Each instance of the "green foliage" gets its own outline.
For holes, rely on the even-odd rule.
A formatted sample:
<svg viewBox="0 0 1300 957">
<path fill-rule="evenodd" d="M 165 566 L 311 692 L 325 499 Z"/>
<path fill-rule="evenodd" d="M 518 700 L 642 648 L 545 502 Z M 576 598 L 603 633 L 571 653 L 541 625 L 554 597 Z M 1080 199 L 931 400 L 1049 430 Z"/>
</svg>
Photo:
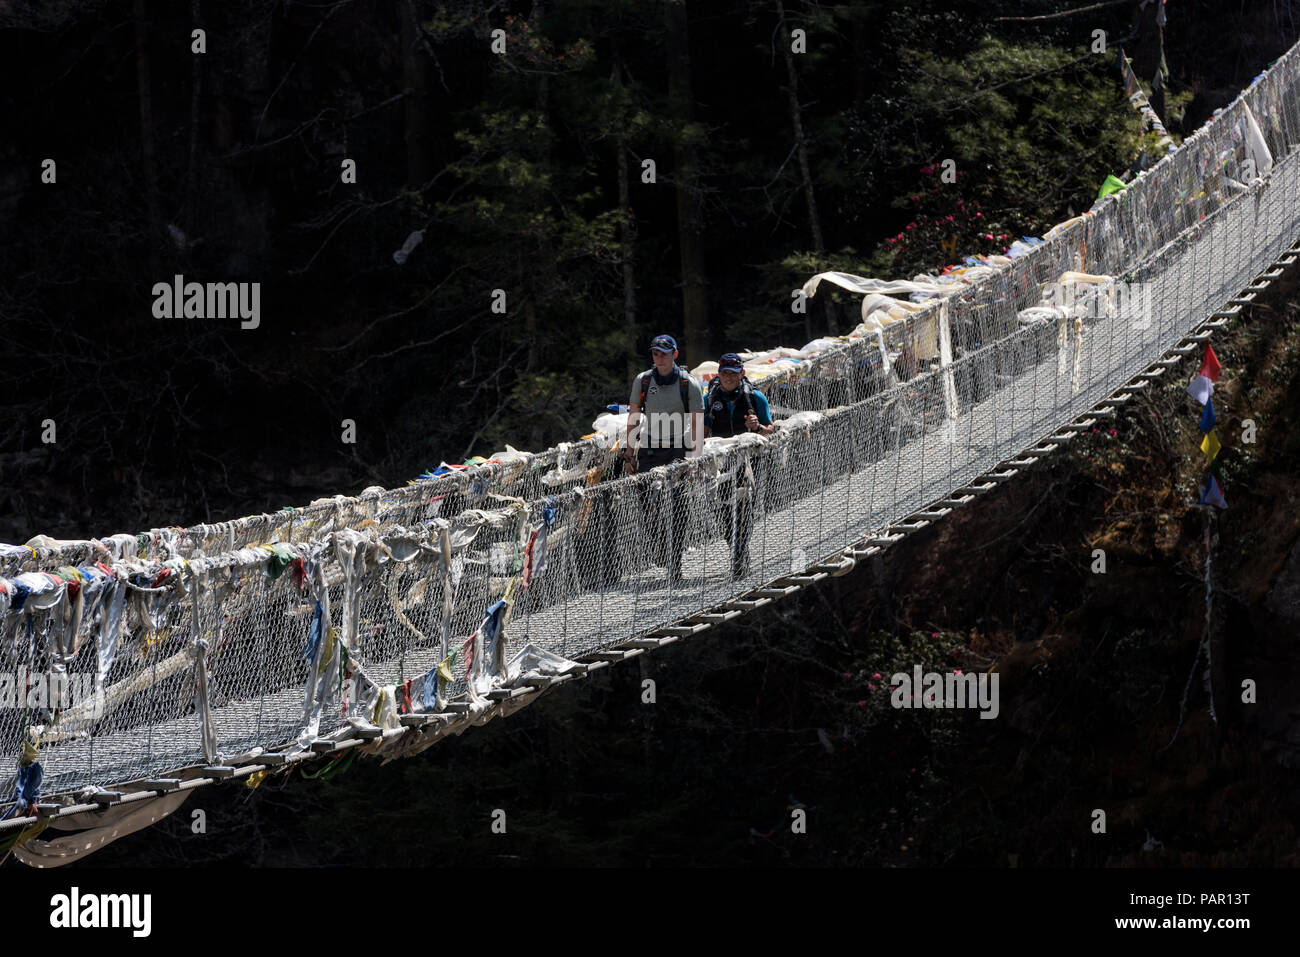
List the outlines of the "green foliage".
<svg viewBox="0 0 1300 957">
<path fill-rule="evenodd" d="M 1109 59 L 1037 44 L 1016 44 L 984 36 L 961 58 L 941 56 L 923 46 L 900 49 L 901 90 L 852 123 L 851 151 L 892 196 L 891 206 L 905 211 L 904 227 L 871 258 L 874 266 L 905 276 L 975 252 L 1000 252 L 1021 234 L 1039 235 L 1059 221 L 1090 206 L 1105 175 L 1125 169 L 1139 154 L 1141 127 L 1109 69 Z M 879 138 L 881 125 L 893 131 L 905 124 L 911 136 L 890 137 L 886 151 L 870 150 L 866 140 Z M 956 183 L 939 182 L 939 166 L 945 158 L 956 161 Z M 948 252 L 935 247 L 956 237 Z"/>
</svg>

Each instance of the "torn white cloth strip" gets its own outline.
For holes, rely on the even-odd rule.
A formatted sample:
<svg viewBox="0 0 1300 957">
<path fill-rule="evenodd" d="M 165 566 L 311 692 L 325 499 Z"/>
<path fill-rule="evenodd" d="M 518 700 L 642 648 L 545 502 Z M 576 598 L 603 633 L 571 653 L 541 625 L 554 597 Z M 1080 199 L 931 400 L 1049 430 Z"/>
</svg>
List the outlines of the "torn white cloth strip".
<svg viewBox="0 0 1300 957">
<path fill-rule="evenodd" d="M 36 535 L 26 543 L 28 548 L 34 549 L 39 552 L 49 553 L 51 557 L 66 553 L 70 551 L 85 549 L 91 552 L 101 552 L 105 550 L 99 542 L 94 540 L 63 540 L 44 535 Z"/>
<path fill-rule="evenodd" d="M 1247 157 L 1253 161 L 1255 168 L 1255 176 L 1260 177 L 1266 176 L 1271 170 L 1273 165 L 1273 157 L 1252 111 L 1247 103 L 1243 102 L 1246 131 L 1246 145 Z"/>
<path fill-rule="evenodd" d="M 940 364 L 943 369 L 942 378 L 947 417 L 954 421 L 958 415 L 958 400 L 954 373 L 952 369 L 953 355 L 948 308 L 948 300 L 940 301 L 938 323 Z"/>
<path fill-rule="evenodd" d="M 324 556 L 327 543 L 323 541 L 315 544 L 304 562 L 305 577 L 311 584 L 310 596 L 315 600 L 316 606 L 308 630 L 308 646 L 311 650 L 310 666 L 305 689 L 303 728 L 298 739 L 299 746 L 304 749 L 318 736 L 320 719 L 324 707 L 333 700 L 336 682 L 333 678 L 341 666 L 341 654 L 336 645 L 331 644 L 330 635 L 333 630 Z"/>
<path fill-rule="evenodd" d="M 1023 327 L 1034 325 L 1040 325 L 1066 318 L 1066 312 L 1062 307 L 1040 305 L 1023 309 L 1017 314 L 1018 324 Z"/>
<path fill-rule="evenodd" d="M 4 543 L 0 543 L 0 558 L 15 558 L 26 559 L 34 557 L 31 549 L 24 545 L 16 545 Z"/>
<path fill-rule="evenodd" d="M 44 573 L 36 572 L 19 574 L 14 580 L 29 590 L 23 607 L 24 611 L 46 610 L 57 604 L 63 597 L 66 591 L 66 582 L 56 581 Z"/>
<path fill-rule="evenodd" d="M 440 531 L 439 539 L 441 571 L 444 583 L 439 662 L 447 660 L 453 620 L 453 600 L 455 588 L 452 563 L 453 545 L 449 528 L 444 526 Z M 441 711 L 445 709 L 446 703 L 442 682 L 437 681 L 435 675 L 435 680 L 437 688 L 435 702 L 436 710 Z"/>
<path fill-rule="evenodd" d="M 1069 340 L 1069 322 L 1063 319 L 1058 324 L 1057 347 L 1057 376 L 1063 376 L 1068 368 L 1069 360 L 1068 352 Z"/>
<path fill-rule="evenodd" d="M 134 555 L 137 545 L 137 536 L 127 533 L 118 533 L 99 540 L 109 550 L 116 560 L 123 560 Z"/>
<path fill-rule="evenodd" d="M 154 824 L 180 807 L 194 792 L 189 790 L 171 792 L 162 796 L 122 806 L 123 812 L 113 822 L 49 840 L 31 839 L 12 849 L 16 858 L 31 867 L 43 868 L 58 867 L 88 855 L 120 838 Z M 84 820 L 88 823 L 99 823 L 107 815 L 119 809 L 113 807 L 107 811 L 95 812 L 94 816 L 72 815 L 74 819 Z M 69 819 L 60 819 L 65 824 Z"/>
<path fill-rule="evenodd" d="M 1081 364 L 1083 349 L 1082 336 L 1083 338 L 1084 323 L 1082 317 L 1076 317 L 1073 321 L 1075 333 L 1074 359 L 1071 382 L 1072 394 L 1078 394 L 1081 384 Z"/>
<path fill-rule="evenodd" d="M 109 585 L 116 579 L 116 575 L 105 571 L 96 565 L 78 567 L 82 580 L 78 596 L 79 606 L 75 610 L 69 622 L 69 631 L 71 652 L 74 656 L 80 652 L 83 642 L 95 628 L 98 613 L 109 590 Z"/>
<path fill-rule="evenodd" d="M 874 293 L 889 295 L 900 293 L 948 291 L 947 287 L 936 282 L 921 282 L 905 280 L 890 281 L 873 278 L 860 277 L 852 274 L 834 271 L 818 273 L 808 280 L 802 288 L 805 295 L 810 298 L 815 295 L 820 283 L 824 280 L 852 292 L 866 295 Z"/>
<path fill-rule="evenodd" d="M 486 670 L 495 683 L 499 683 L 505 676 L 507 641 L 506 632 L 510 608 L 510 604 L 505 601 L 498 601 L 491 606 L 480 630 L 484 640 L 484 646 Z"/>
<path fill-rule="evenodd" d="M 63 672 L 76 656 L 78 645 L 77 637 L 80 629 L 84 606 L 83 588 L 78 588 L 74 598 L 71 592 L 65 588 L 65 594 L 69 596 L 67 601 L 53 609 L 52 614 L 55 619 L 50 633 L 54 643 L 54 667 L 56 671 Z"/>
<path fill-rule="evenodd" d="M 134 613 L 138 627 L 143 629 L 146 636 L 151 636 L 157 629 L 157 624 L 154 616 L 155 606 L 160 604 L 158 596 L 132 587 L 130 581 L 126 582 L 130 598 L 131 609 Z"/>
<path fill-rule="evenodd" d="M 467 662 L 467 684 L 471 700 L 478 699 L 494 688 L 500 685 L 505 676 L 507 664 L 505 657 L 507 603 L 499 599 L 489 607 L 475 635 L 471 637 L 469 645 L 471 650 L 472 659 Z"/>
<path fill-rule="evenodd" d="M 555 499 L 551 499 L 542 507 L 540 520 L 525 548 L 525 556 L 522 585 L 526 589 L 545 572 L 548 564 L 548 544 L 552 528 L 558 515 L 558 508 L 553 503 Z M 527 525 L 526 520 L 521 525 L 521 536 Z"/>
<path fill-rule="evenodd" d="M 400 717 L 397 710 L 397 689 L 395 683 L 381 686 L 372 684 L 366 686 L 365 690 L 358 695 L 358 705 L 355 716 L 348 720 L 355 726 L 376 726 L 386 730 L 401 728 Z"/>
<path fill-rule="evenodd" d="M 96 638 L 98 665 L 96 676 L 96 693 L 103 693 L 107 676 L 116 658 L 119 634 L 126 605 L 127 590 L 125 581 L 120 577 L 113 580 L 105 586 L 105 593 L 100 607 L 99 626 Z"/>
<path fill-rule="evenodd" d="M 877 339 L 877 343 L 882 362 L 882 370 L 884 375 L 888 376 L 891 371 L 891 363 L 889 353 L 883 335 L 883 330 L 878 327 L 874 330 Z"/>
<path fill-rule="evenodd" d="M 371 541 L 362 533 L 351 529 L 344 529 L 334 534 L 335 549 L 338 560 L 344 571 L 344 599 L 342 629 L 342 641 L 353 655 L 359 650 L 357 632 L 360 609 L 360 586 L 366 570 L 366 550 Z"/>
<path fill-rule="evenodd" d="M 522 677 L 529 674 L 544 675 L 563 675 L 581 667 L 578 663 L 543 648 L 530 642 L 524 645 L 506 664 L 504 673 L 508 683 L 515 684 Z"/>
<path fill-rule="evenodd" d="M 195 696 L 195 706 L 200 720 L 201 738 L 205 759 L 210 763 L 220 763 L 220 755 L 217 746 L 217 737 L 209 694 L 207 653 L 209 648 L 207 640 L 199 638 L 194 645 L 195 672 L 197 677 Z"/>
<path fill-rule="evenodd" d="M 205 636 L 205 619 L 202 606 L 204 596 L 210 594 L 210 583 L 207 570 L 197 574 L 191 570 L 192 581 L 191 600 L 191 627 L 196 678 L 195 705 L 200 720 L 201 738 L 205 759 L 210 763 L 221 763 L 217 747 L 217 737 L 209 693 L 207 653 L 210 645 Z"/>
</svg>

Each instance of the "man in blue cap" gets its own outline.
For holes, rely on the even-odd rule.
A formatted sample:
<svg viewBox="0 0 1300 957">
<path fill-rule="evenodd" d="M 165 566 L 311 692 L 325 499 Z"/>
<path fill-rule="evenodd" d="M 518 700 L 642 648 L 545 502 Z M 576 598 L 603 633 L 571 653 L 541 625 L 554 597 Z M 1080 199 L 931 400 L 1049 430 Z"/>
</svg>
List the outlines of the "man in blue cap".
<svg viewBox="0 0 1300 957">
<path fill-rule="evenodd" d="M 634 379 L 630 396 L 625 465 L 630 475 L 701 454 L 704 439 L 702 391 L 698 383 L 687 371 L 676 364 L 678 352 L 675 340 L 670 335 L 659 335 L 651 341 L 651 355 L 654 365 Z M 675 483 L 667 497 L 671 512 L 670 538 L 660 543 L 666 545 L 669 574 L 673 581 L 680 581 L 687 519 L 687 506 L 680 483 Z M 643 502 L 648 505 L 648 489 Z"/>
<path fill-rule="evenodd" d="M 767 398 L 763 393 L 753 390 L 744 373 L 743 363 L 737 353 L 727 353 L 720 358 L 718 375 L 711 384 L 706 402 L 705 421 L 707 433 L 715 437 L 726 438 L 749 432 L 769 436 L 775 429 Z M 733 473 L 720 484 L 721 513 L 720 518 L 730 550 L 732 577 L 738 579 L 747 574 L 749 567 L 749 544 L 753 523 L 753 499 L 756 484 L 751 461 L 746 458 L 734 462 Z"/>
</svg>

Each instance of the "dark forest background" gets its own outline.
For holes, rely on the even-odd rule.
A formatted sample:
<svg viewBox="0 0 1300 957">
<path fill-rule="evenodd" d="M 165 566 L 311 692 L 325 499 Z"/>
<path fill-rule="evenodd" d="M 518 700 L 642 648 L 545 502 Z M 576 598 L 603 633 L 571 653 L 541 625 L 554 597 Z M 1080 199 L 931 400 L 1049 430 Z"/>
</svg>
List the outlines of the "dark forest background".
<svg viewBox="0 0 1300 957">
<path fill-rule="evenodd" d="M 794 0 L 491 2 L 0 0 L 0 540 L 91 535 L 226 518 L 405 480 L 436 464 L 513 445 L 531 451 L 584 433 L 606 402 L 622 401 L 655 333 L 676 335 L 689 366 L 729 349 L 795 345 L 858 322 L 849 300 L 792 314 L 789 291 L 825 267 L 895 278 L 1005 246 L 1090 207 L 1101 183 L 1152 158 L 1115 67 L 1120 39 L 1149 90 L 1161 58 L 1154 4 L 1011 0 L 821 3 Z M 1202 698 L 1167 752 L 1202 612 L 1191 546 L 1200 530 L 1175 488 L 1190 464 L 1173 392 L 1040 471 L 902 545 L 882 564 L 619 673 L 615 668 L 405 763 L 358 765 L 328 782 L 271 776 L 256 790 L 225 786 L 203 794 L 211 836 L 191 836 L 187 812 L 108 848 L 89 863 L 969 864 L 1250 863 L 1294 862 L 1297 739 L 1284 693 L 1267 721 L 1224 710 L 1224 727 L 1210 727 Z M 1300 453 L 1287 426 L 1236 473 L 1241 533 L 1223 532 L 1243 571 L 1223 587 L 1240 649 L 1232 665 L 1286 677 L 1296 663 L 1273 642 L 1296 629 L 1300 528 L 1251 498 L 1251 484 L 1293 496 Z M 1297 3 L 1180 0 L 1167 6 L 1165 88 L 1152 99 L 1174 135 L 1190 134 L 1297 38 Z M 1008 718 L 994 723 L 894 712 L 872 696 L 873 674 L 920 661 L 928 666 L 1000 668 Z M 1263 369 L 1256 411 L 1290 423 L 1285 397 L 1300 368 L 1296 313 L 1280 300 L 1220 355 Z M 180 273 L 188 280 L 261 282 L 262 322 L 154 319 L 151 287 Z M 1104 539 L 1127 571 L 1104 582 L 1086 574 L 1090 547 Z M 1112 839 L 1089 841 L 1086 814 L 1100 802 L 1119 809 Z M 510 839 L 489 835 L 488 813 L 510 809 Z M 809 808 L 809 835 L 789 834 L 790 808 Z M 638 701 L 643 676 L 659 681 L 658 705 Z M 424 239 L 401 265 L 392 255 L 419 229 Z M 936 163 L 957 161 L 958 182 L 938 183 Z M 57 183 L 41 183 L 43 159 L 57 161 Z M 356 421 L 356 444 L 341 443 L 342 419 Z M 506 290 L 507 313 L 491 312 L 492 290 Z M 807 52 L 791 53 L 792 30 L 806 31 Z M 206 31 L 206 53 L 191 53 L 193 29 Z M 341 182 L 343 160 L 356 160 L 356 184 Z M 1107 31 L 1107 53 L 1090 52 L 1096 29 Z M 56 421 L 57 442 L 41 443 L 44 419 Z M 505 31 L 506 55 L 490 50 L 495 29 Z"/>
<path fill-rule="evenodd" d="M 1114 55 L 1120 39 L 1148 84 L 1160 60 L 1153 4 L 1126 2 L 1063 17 L 1072 5 L 1051 2 L 823 3 L 777 0 L 722 2 L 375 2 L 0 0 L 0 295 L 6 378 L 0 427 L 0 540 L 89 535 L 223 518 L 410 479 L 428 467 L 513 445 L 534 451 L 584 433 L 605 403 L 622 401 L 655 333 L 676 335 L 689 366 L 729 349 L 793 345 L 857 324 L 855 303 L 791 312 L 790 290 L 832 265 L 871 275 L 906 276 L 1040 232 L 1090 205 L 1103 178 L 1139 162 L 1141 126 L 1124 98 Z M 1290 5 L 1245 2 L 1231 14 L 1209 1 L 1177 3 L 1165 29 L 1170 128 L 1191 131 L 1287 46 L 1296 29 Z M 179 273 L 191 281 L 260 281 L 261 328 L 243 331 L 235 320 L 154 319 L 151 288 Z M 392 256 L 416 229 L 424 239 L 402 266 Z M 958 183 L 940 184 L 937 163 L 956 160 Z M 1107 31 L 1107 53 L 1090 53 L 1096 29 Z M 506 291 L 506 314 L 491 312 L 493 289 Z M 56 160 L 56 183 L 41 182 L 44 159 Z M 356 161 L 356 184 L 342 183 L 343 160 Z M 192 30 L 205 30 L 206 53 L 192 53 Z M 805 30 L 806 53 L 791 53 L 793 30 Z M 354 445 L 341 441 L 344 418 L 356 422 Z M 54 420 L 57 442 L 41 442 L 44 420 Z M 506 55 L 491 52 L 495 29 L 504 31 Z M 655 183 L 642 182 L 644 161 L 655 162 Z"/>
</svg>

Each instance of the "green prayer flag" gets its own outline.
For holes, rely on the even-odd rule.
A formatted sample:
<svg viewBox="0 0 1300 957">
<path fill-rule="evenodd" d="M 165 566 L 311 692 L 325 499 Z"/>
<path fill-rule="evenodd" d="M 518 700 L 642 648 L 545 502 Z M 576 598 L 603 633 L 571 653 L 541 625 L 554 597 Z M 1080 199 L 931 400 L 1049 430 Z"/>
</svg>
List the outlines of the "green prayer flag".
<svg viewBox="0 0 1300 957">
<path fill-rule="evenodd" d="M 273 553 L 268 562 L 268 574 L 271 579 L 277 579 L 289 564 L 297 557 L 292 551 L 282 544 L 273 544 L 272 549 Z"/>
<path fill-rule="evenodd" d="M 1113 175 L 1108 174 L 1099 191 L 1097 198 L 1100 199 L 1106 196 L 1119 191 L 1125 188 L 1127 184 Z"/>
</svg>

